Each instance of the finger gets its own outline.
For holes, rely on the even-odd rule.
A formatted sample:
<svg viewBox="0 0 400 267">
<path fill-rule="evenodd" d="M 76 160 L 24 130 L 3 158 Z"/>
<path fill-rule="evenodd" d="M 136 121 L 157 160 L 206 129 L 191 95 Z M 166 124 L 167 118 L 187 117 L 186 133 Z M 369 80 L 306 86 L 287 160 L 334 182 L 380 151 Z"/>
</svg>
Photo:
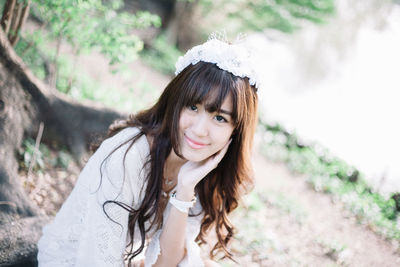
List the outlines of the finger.
<svg viewBox="0 0 400 267">
<path fill-rule="evenodd" d="M 221 150 L 217 152 L 214 156 L 207 158 L 204 163 L 200 168 L 200 165 L 198 170 L 201 175 L 199 175 L 199 177 L 201 176 L 201 179 L 205 177 L 211 170 L 215 168 L 224 156 L 226 153 L 231 142 L 231 140 L 229 140 Z"/>
</svg>

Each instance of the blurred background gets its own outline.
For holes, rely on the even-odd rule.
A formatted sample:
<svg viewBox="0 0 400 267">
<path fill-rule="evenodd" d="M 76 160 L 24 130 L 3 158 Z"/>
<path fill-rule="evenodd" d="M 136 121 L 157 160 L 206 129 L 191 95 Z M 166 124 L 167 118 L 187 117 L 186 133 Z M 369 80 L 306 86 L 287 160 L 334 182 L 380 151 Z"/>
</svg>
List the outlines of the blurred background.
<svg viewBox="0 0 400 267">
<path fill-rule="evenodd" d="M 268 118 L 279 122 L 306 139 L 318 141 L 337 155 L 361 170 L 375 189 L 384 193 L 400 191 L 400 166 L 398 158 L 400 129 L 396 119 L 400 113 L 397 102 L 400 77 L 397 73 L 400 54 L 397 48 L 400 44 L 400 23 L 399 8 L 388 1 L 335 1 L 336 13 L 325 25 L 310 25 L 290 36 L 280 36 L 273 40 L 257 36 L 263 51 L 266 90 L 261 90 L 263 111 Z"/>
<path fill-rule="evenodd" d="M 257 57 L 256 64 L 261 76 L 260 101 L 260 119 L 254 155 L 256 186 L 232 217 L 238 233 L 231 247 L 237 258 L 237 263 L 224 259 L 219 262 L 225 266 L 399 266 L 400 212 L 400 135 L 399 116 L 400 2 L 395 0 L 232 0 L 154 0 L 144 1 L 112 0 L 18 1 L 0 0 L 1 25 L 13 49 L 32 73 L 48 87 L 79 103 L 103 107 L 124 115 L 136 112 L 152 104 L 174 75 L 176 59 L 188 49 L 207 40 L 210 33 L 219 32 L 231 41 L 244 41 Z M 53 216 L 71 190 L 81 167 L 81 157 L 88 148 L 83 144 L 80 148 L 55 138 L 38 139 L 40 127 L 36 126 L 26 129 L 17 153 L 18 173 L 24 191 L 40 209 L 40 214 Z"/>
</svg>

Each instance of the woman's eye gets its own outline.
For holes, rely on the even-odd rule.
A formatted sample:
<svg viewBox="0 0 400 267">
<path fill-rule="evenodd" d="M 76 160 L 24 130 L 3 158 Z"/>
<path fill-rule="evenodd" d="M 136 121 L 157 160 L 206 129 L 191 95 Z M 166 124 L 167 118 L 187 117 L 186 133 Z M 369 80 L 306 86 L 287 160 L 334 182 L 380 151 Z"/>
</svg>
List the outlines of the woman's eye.
<svg viewBox="0 0 400 267">
<path fill-rule="evenodd" d="M 189 109 L 193 111 L 197 111 L 197 109 L 196 105 L 192 105 L 188 107 L 190 108 Z"/>
<path fill-rule="evenodd" d="M 219 122 L 227 122 L 227 120 L 222 116 L 218 115 L 214 117 L 216 118 L 215 119 Z"/>
</svg>

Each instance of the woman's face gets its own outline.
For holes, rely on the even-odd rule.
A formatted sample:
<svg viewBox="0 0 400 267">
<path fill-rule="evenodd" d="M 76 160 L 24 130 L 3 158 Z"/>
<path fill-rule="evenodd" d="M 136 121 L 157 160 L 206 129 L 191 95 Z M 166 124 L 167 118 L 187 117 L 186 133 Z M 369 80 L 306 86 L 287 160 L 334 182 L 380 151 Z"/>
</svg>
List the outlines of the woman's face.
<svg viewBox="0 0 400 267">
<path fill-rule="evenodd" d="M 223 101 L 220 112 L 208 112 L 205 108 L 204 103 L 186 107 L 182 110 L 179 123 L 180 145 L 181 154 L 186 160 L 198 162 L 206 159 L 222 149 L 229 140 L 234 129 L 233 122 L 231 116 L 233 107 L 232 106 L 232 98 L 230 94 Z"/>
</svg>

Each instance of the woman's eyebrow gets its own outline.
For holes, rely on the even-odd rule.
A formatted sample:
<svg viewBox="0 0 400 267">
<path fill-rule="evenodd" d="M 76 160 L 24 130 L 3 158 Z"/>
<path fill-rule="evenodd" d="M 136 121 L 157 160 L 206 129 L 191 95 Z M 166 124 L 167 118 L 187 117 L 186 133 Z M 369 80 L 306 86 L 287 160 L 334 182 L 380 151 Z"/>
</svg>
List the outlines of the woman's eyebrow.
<svg viewBox="0 0 400 267">
<path fill-rule="evenodd" d="M 226 114 L 230 116 L 232 116 L 232 112 L 227 111 L 222 109 L 221 109 L 217 112 L 221 113 Z"/>
<path fill-rule="evenodd" d="M 215 112 L 222 113 L 228 115 L 232 117 L 232 112 L 227 110 L 221 109 L 223 108 L 219 109 L 215 106 L 209 105 L 205 105 L 205 109 L 209 112 L 211 113 Z"/>
</svg>

